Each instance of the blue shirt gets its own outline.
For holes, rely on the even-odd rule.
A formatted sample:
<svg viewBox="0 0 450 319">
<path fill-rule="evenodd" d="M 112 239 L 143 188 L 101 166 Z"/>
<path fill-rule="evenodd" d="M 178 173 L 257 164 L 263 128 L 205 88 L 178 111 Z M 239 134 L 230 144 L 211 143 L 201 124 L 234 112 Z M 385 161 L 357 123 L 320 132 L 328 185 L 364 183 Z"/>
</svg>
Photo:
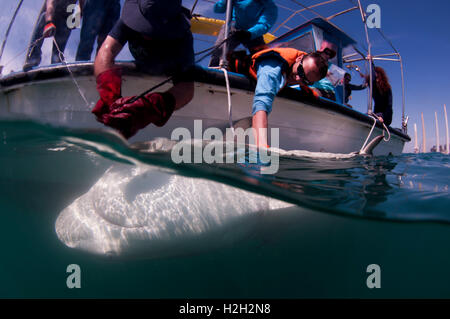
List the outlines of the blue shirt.
<svg viewBox="0 0 450 319">
<path fill-rule="evenodd" d="M 278 13 L 278 8 L 272 0 L 233 0 L 233 20 L 237 29 L 250 31 L 252 40 L 263 35 L 269 31 L 276 21 Z M 214 7 L 214 13 L 225 13 L 227 1 L 225 0 L 219 0 Z"/>
<path fill-rule="evenodd" d="M 252 115 L 259 111 L 265 111 L 269 114 L 271 112 L 274 99 L 277 94 L 284 86 L 286 82 L 282 71 L 283 67 L 283 61 L 275 58 L 267 58 L 259 62 L 257 66 L 257 82 L 253 102 Z"/>
<path fill-rule="evenodd" d="M 326 91 L 334 92 L 335 91 L 335 87 L 333 85 L 330 80 L 325 77 L 326 78 L 324 78 L 310 86 L 311 87 L 319 89 Z"/>
</svg>

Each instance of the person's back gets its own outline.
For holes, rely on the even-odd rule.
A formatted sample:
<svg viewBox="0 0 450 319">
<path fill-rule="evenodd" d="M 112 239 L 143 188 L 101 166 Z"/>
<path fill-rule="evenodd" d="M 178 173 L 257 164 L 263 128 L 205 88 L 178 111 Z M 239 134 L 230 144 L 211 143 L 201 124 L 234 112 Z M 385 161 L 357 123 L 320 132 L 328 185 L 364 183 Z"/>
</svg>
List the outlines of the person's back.
<svg viewBox="0 0 450 319">
<path fill-rule="evenodd" d="M 106 37 L 120 16 L 120 0 L 86 0 L 83 9 L 83 20 L 80 35 L 80 42 L 77 50 L 76 57 L 76 61 L 86 61 L 91 59 L 91 57 L 95 41 L 97 38 L 97 51 L 99 50 Z"/>
<path fill-rule="evenodd" d="M 265 47 L 265 43 L 263 38 L 263 34 L 267 33 L 276 21 L 278 14 L 278 9 L 273 0 L 235 0 L 233 3 L 233 13 L 231 27 L 231 32 L 229 36 L 227 44 L 229 53 L 241 44 L 245 46 L 252 54 Z M 218 66 L 222 53 L 222 45 L 218 49 L 213 52 L 209 65 L 211 67 Z M 225 13 L 227 4 L 226 0 L 219 0 L 214 7 L 214 13 Z M 216 45 L 220 45 L 226 37 L 223 25 L 216 40 Z"/>
<path fill-rule="evenodd" d="M 392 122 L 393 112 L 393 101 L 392 90 L 389 81 L 385 72 L 381 67 L 374 67 L 374 73 L 372 91 L 372 95 L 374 102 L 374 113 L 382 117 L 385 124 L 389 126 Z"/>
<path fill-rule="evenodd" d="M 254 38 L 264 35 L 271 28 L 277 17 L 277 10 L 275 5 L 272 0 L 237 0 L 233 2 L 234 7 L 233 14 L 233 20 L 236 20 L 235 28 L 246 30 L 254 34 Z"/>
</svg>

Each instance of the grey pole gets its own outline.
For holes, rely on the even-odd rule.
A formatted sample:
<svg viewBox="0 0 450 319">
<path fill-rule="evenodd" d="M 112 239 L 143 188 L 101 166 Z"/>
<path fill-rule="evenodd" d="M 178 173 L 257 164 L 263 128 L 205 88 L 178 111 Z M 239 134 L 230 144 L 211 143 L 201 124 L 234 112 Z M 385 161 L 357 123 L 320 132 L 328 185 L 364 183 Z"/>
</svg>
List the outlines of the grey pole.
<svg viewBox="0 0 450 319">
<path fill-rule="evenodd" d="M 13 15 L 6 31 L 4 40 L 0 49 L 0 60 L 1 60 L 4 50 L 8 36 L 19 10 L 23 2 L 23 0 L 20 0 Z M 3 68 L 4 67 L 0 65 L 0 75 Z"/>
<path fill-rule="evenodd" d="M 232 16 L 232 6 L 233 8 L 232 0 L 227 0 L 226 16 L 225 29 L 224 35 L 226 40 L 228 38 L 230 31 L 230 24 Z M 227 58 L 228 50 L 228 41 L 225 41 L 223 45 L 222 57 L 221 58 L 219 65 L 222 68 L 228 68 L 228 62 Z"/>
<path fill-rule="evenodd" d="M 360 11 L 361 16 L 364 24 L 365 29 L 366 39 L 368 46 L 368 55 L 367 59 L 369 63 L 369 94 L 368 109 L 368 113 L 372 113 L 372 97 L 373 85 L 372 81 L 373 77 L 371 49 L 371 43 L 369 37 L 366 16 L 362 8 L 360 0 L 358 0 L 358 4 Z"/>
</svg>

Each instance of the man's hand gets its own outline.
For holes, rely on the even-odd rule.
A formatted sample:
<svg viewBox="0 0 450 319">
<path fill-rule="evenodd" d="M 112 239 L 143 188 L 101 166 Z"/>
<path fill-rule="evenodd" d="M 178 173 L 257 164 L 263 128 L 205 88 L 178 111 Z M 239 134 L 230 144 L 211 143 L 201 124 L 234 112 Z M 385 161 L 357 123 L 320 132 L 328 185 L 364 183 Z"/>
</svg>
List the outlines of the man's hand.
<svg viewBox="0 0 450 319">
<path fill-rule="evenodd" d="M 52 37 L 55 35 L 56 31 L 56 26 L 50 21 L 49 23 L 48 21 L 44 28 L 43 35 L 43 37 L 47 38 Z"/>
</svg>

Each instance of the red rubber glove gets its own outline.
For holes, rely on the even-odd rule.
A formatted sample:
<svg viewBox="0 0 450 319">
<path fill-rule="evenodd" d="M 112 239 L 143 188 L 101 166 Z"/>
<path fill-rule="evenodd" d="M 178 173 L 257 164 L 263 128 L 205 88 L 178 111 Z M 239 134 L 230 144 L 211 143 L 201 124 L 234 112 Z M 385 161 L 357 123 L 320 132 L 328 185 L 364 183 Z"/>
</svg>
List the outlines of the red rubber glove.
<svg viewBox="0 0 450 319">
<path fill-rule="evenodd" d="M 117 99 L 121 98 L 121 81 L 122 83 L 121 75 L 122 73 L 120 68 L 114 68 L 105 71 L 99 74 L 96 79 L 97 85 L 97 91 L 99 92 L 100 98 L 96 105 L 91 111 L 96 115 L 98 121 L 102 122 L 101 119 L 102 115 L 110 112 L 110 107 Z"/>
<path fill-rule="evenodd" d="M 56 26 L 52 23 L 54 22 L 47 22 L 47 23 L 44 28 L 43 35 L 43 37 L 47 38 L 50 37 L 54 36 L 56 32 Z"/>
<path fill-rule="evenodd" d="M 126 103 L 135 97 L 129 97 L 121 98 L 111 105 L 111 110 L 109 113 L 102 116 L 100 121 L 106 125 L 114 128 L 120 131 L 125 138 L 129 138 L 136 134 L 138 130 L 143 128 L 152 123 L 160 127 L 164 125 L 169 119 L 175 108 L 175 99 L 171 93 L 148 93 L 145 98 L 141 98 L 131 103 Z"/>
</svg>

